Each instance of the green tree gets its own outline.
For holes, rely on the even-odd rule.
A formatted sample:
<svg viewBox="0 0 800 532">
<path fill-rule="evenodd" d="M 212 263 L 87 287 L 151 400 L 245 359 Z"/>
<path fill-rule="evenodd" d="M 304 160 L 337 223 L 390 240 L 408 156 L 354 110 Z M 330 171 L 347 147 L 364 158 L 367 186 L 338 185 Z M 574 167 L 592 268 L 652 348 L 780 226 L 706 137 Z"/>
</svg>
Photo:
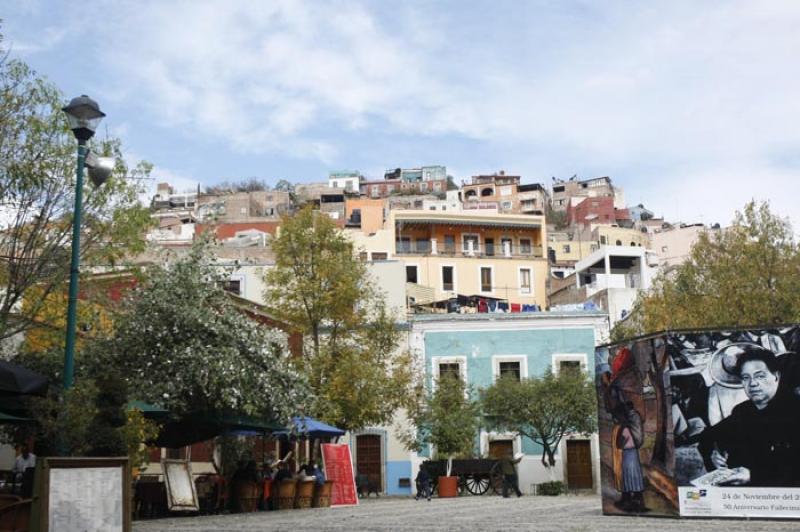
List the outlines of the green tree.
<svg viewBox="0 0 800 532">
<path fill-rule="evenodd" d="M 556 375 L 549 369 L 543 376 L 519 380 L 509 377 L 501 378 L 481 392 L 481 403 L 485 422 L 490 429 L 515 432 L 530 439 L 543 447 L 542 462 L 553 477 L 553 467 L 556 463 L 555 455 L 562 439 L 569 433 L 590 433 L 596 431 L 596 405 L 595 390 L 589 378 L 579 370 L 567 369 Z"/>
<path fill-rule="evenodd" d="M 567 220 L 566 211 L 555 211 L 552 206 L 549 202 L 546 207 L 545 216 L 548 224 L 553 224 L 556 229 L 563 229 L 567 227 Z"/>
<path fill-rule="evenodd" d="M 25 435 L 33 435 L 36 443 L 35 453 L 41 455 L 57 455 L 63 452 L 70 456 L 114 456 L 129 455 L 133 467 L 138 467 L 147 461 L 147 455 L 141 446 L 144 442 L 153 439 L 157 433 L 157 425 L 152 421 L 146 419 L 137 411 L 127 411 L 127 389 L 123 382 L 114 375 L 81 378 L 66 393 L 59 387 L 51 387 L 46 397 L 30 397 L 26 414 L 35 419 L 36 424 L 21 428 L 22 433 L 6 434 L 6 440 Z"/>
<path fill-rule="evenodd" d="M 741 212 L 737 212 L 732 225 L 718 232 L 701 234 L 687 261 L 671 270 L 659 274 L 649 291 L 640 295 L 629 318 L 616 326 L 612 332 L 612 339 L 616 341 L 642 334 L 671 329 L 727 327 L 789 323 L 800 321 L 800 254 L 790 222 L 771 212 L 768 203 L 749 202 Z"/>
<path fill-rule="evenodd" d="M 22 61 L 11 59 L 0 50 L 0 236 L 0 341 L 41 324 L 41 315 L 49 301 L 49 295 L 61 291 L 69 275 L 72 215 L 74 204 L 76 143 L 61 109 L 66 100 L 55 86 L 39 76 Z M 85 272 L 92 266 L 111 266 L 130 253 L 138 252 L 144 248 L 143 234 L 150 221 L 149 213 L 140 203 L 141 179 L 148 175 L 151 166 L 143 162 L 130 169 L 123 160 L 121 142 L 113 137 L 93 141 L 93 150 L 101 155 L 115 157 L 116 164 L 113 174 L 101 187 L 85 186 L 81 243 L 81 258 Z M 23 298 L 35 286 L 38 296 L 23 303 Z"/>
<path fill-rule="evenodd" d="M 443 376 L 436 381 L 436 386 L 434 392 L 420 393 L 416 408 L 409 410 L 409 419 L 413 425 L 409 430 L 400 433 L 400 439 L 409 450 L 420 452 L 427 445 L 433 445 L 437 456 L 450 459 L 457 456 L 471 457 L 474 453 L 475 443 L 479 428 L 480 418 L 480 411 L 478 403 L 472 399 L 472 395 L 461 378 L 450 376 Z"/>
<path fill-rule="evenodd" d="M 410 354 L 398 351 L 399 333 L 391 309 L 387 309 L 383 297 L 375 287 L 365 265 L 355 257 L 352 243 L 326 215 L 307 207 L 292 216 L 283 216 L 279 235 L 271 242 L 276 264 L 265 275 L 266 286 L 265 299 L 277 317 L 291 325 L 307 339 L 305 353 L 300 362 L 317 397 L 309 413 L 348 431 L 391 421 L 393 413 L 407 401 L 412 378 Z"/>
<path fill-rule="evenodd" d="M 280 332 L 257 323 L 235 308 L 223 288 L 224 272 L 214 264 L 206 241 L 198 241 L 188 255 L 163 266 L 148 268 L 146 279 L 129 294 L 116 320 L 113 337 L 105 342 L 97 342 L 94 348 L 97 353 L 88 363 L 99 364 L 98 372 L 109 367 L 125 378 L 135 398 L 161 405 L 176 415 L 199 413 L 218 415 L 231 413 L 264 417 L 284 423 L 301 411 L 309 395 L 304 379 L 291 362 L 285 337 Z"/>
</svg>

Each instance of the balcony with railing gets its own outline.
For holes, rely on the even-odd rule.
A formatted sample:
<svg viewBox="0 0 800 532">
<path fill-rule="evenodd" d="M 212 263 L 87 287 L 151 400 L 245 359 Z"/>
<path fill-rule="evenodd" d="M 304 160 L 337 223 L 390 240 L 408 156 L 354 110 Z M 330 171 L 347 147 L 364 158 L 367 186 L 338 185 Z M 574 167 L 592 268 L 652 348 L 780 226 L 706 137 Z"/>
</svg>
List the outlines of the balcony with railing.
<svg viewBox="0 0 800 532">
<path fill-rule="evenodd" d="M 496 244 L 484 242 L 477 244 L 473 241 L 459 242 L 448 241 L 442 242 L 435 239 L 400 239 L 395 241 L 395 256 L 431 256 L 512 259 L 537 259 L 544 258 L 544 252 L 543 247 L 524 242 L 503 242 Z"/>
</svg>

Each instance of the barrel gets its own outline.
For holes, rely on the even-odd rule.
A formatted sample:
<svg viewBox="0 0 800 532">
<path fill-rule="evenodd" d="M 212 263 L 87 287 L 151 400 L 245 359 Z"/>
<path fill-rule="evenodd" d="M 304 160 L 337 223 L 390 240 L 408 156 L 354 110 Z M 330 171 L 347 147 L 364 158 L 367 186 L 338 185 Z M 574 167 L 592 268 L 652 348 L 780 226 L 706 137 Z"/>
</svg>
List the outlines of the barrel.
<svg viewBox="0 0 800 532">
<path fill-rule="evenodd" d="M 315 480 L 304 480 L 298 482 L 295 500 L 295 508 L 301 509 L 304 508 L 310 508 L 311 506 L 314 493 Z"/>
<path fill-rule="evenodd" d="M 251 481 L 239 481 L 236 486 L 236 490 L 238 505 L 238 510 L 241 512 L 253 512 L 257 509 L 259 497 L 259 486 L 257 482 Z"/>
<path fill-rule="evenodd" d="M 297 482 L 296 480 L 282 480 L 279 485 L 277 490 L 278 500 L 278 509 L 282 510 L 287 509 L 293 509 L 294 507 L 295 498 Z"/>
</svg>

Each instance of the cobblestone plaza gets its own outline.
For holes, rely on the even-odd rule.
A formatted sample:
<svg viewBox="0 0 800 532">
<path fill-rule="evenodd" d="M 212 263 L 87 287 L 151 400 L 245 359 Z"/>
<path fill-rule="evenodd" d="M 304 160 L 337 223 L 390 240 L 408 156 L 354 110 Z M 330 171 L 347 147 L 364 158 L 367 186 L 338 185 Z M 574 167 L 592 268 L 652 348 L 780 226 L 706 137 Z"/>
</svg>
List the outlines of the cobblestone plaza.
<svg viewBox="0 0 800 532">
<path fill-rule="evenodd" d="M 135 532 L 189 532 L 278 530 L 295 531 L 338 531 L 361 530 L 386 531 L 499 531 L 503 530 L 636 532 L 641 531 L 675 532 L 716 531 L 794 531 L 798 529 L 797 522 L 757 520 L 684 520 L 661 518 L 603 516 L 600 511 L 600 498 L 595 496 L 525 497 L 507 499 L 491 496 L 418 501 L 408 498 L 374 498 L 363 501 L 356 507 L 300 510 L 214 516 L 187 517 L 134 522 Z"/>
</svg>

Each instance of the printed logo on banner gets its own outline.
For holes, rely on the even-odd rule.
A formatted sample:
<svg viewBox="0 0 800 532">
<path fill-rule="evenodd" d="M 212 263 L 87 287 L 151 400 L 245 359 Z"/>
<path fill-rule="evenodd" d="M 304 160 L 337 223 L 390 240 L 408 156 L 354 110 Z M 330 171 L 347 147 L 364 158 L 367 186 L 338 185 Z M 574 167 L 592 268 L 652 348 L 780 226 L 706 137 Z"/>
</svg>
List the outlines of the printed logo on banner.
<svg viewBox="0 0 800 532">
<path fill-rule="evenodd" d="M 713 506 L 712 499 L 706 489 L 694 489 L 679 487 L 680 501 L 680 515 L 700 516 L 712 514 Z"/>
<path fill-rule="evenodd" d="M 692 490 L 687 491 L 686 495 L 687 499 L 694 500 L 699 500 L 707 495 L 707 491 L 703 489 L 704 490 L 700 490 L 696 491 Z"/>
</svg>

